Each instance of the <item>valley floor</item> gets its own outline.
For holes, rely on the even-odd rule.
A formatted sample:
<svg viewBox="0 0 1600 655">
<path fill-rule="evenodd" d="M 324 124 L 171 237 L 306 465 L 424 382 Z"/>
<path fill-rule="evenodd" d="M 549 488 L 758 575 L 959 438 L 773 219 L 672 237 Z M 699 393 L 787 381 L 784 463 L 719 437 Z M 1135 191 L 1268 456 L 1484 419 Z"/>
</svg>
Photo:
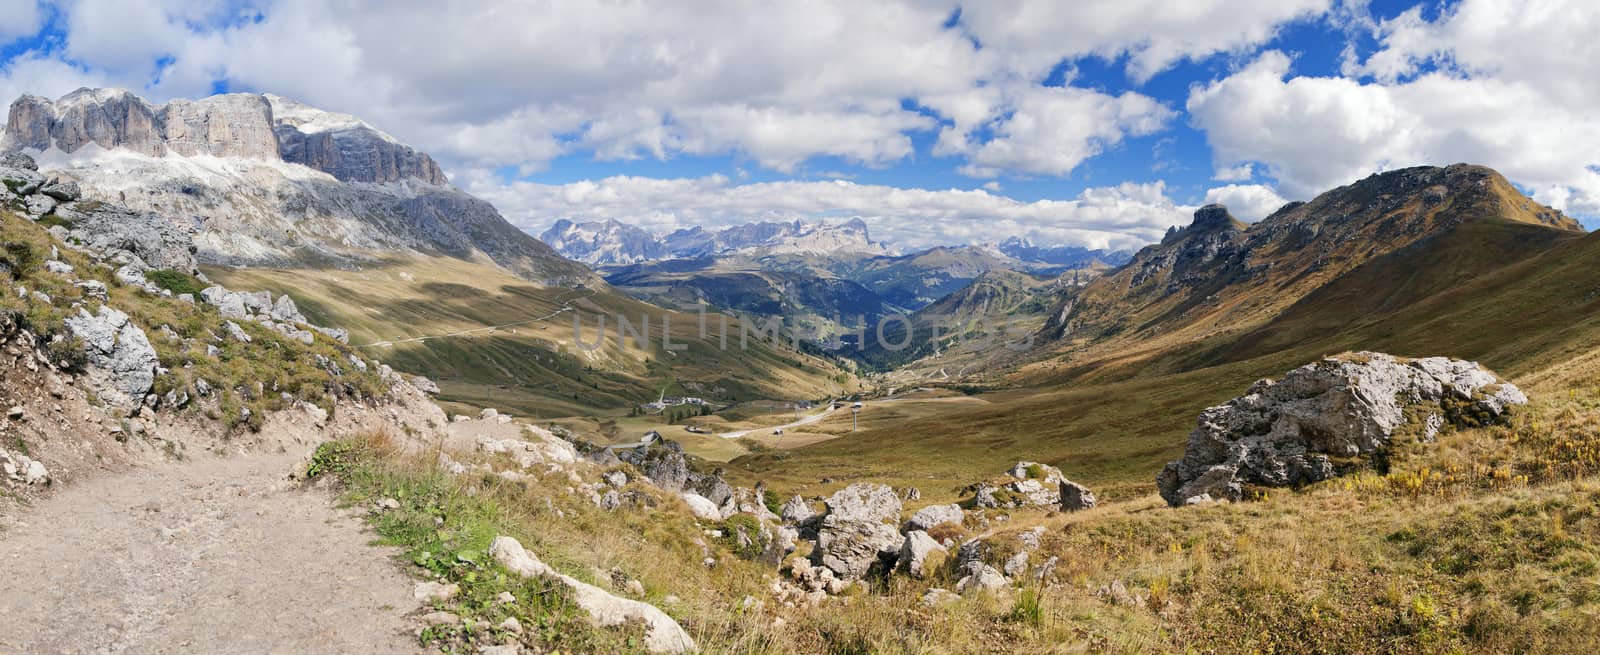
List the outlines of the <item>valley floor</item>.
<svg viewBox="0 0 1600 655">
<path fill-rule="evenodd" d="M 390 551 L 368 545 L 374 538 L 358 517 L 335 507 L 332 495 L 303 489 L 287 478 L 299 460 L 293 455 L 247 455 L 229 458 L 205 458 L 154 465 L 65 487 L 17 514 L 0 539 L 0 651 L 23 653 L 209 653 L 225 642 L 234 653 L 404 653 L 418 650 L 404 616 L 416 608 L 411 583 L 393 562 Z"/>
</svg>

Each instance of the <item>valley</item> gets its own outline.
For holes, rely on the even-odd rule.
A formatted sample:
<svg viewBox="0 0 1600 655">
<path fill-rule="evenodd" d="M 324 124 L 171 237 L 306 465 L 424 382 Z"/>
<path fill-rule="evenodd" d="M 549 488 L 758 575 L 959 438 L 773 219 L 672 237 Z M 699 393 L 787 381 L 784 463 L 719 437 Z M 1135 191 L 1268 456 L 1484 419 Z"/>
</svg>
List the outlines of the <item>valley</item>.
<svg viewBox="0 0 1600 655">
<path fill-rule="evenodd" d="M 558 222 L 537 239 L 461 188 L 431 156 L 358 119 L 274 95 L 232 94 L 154 104 L 125 91 L 83 89 L 54 100 L 28 96 L 14 103 L 4 138 L 0 321 L 3 486 L 0 552 L 21 563 L 52 539 L 86 543 L 83 558 L 11 582 L 96 589 L 82 568 L 114 558 L 122 534 L 161 559 L 158 577 L 106 591 L 133 625 L 46 634 L 50 644 L 109 646 L 229 638 L 181 618 L 214 598 L 179 591 L 172 580 L 220 581 L 273 599 L 301 596 L 376 621 L 353 641 L 449 652 L 1356 652 L 1579 651 L 1593 644 L 1600 484 L 1600 238 L 1483 165 L 1419 166 L 1382 171 L 1246 221 L 1212 202 L 1137 252 L 1008 240 L 900 251 L 868 237 L 866 221 L 764 221 L 656 234 L 622 221 Z M 260 566 L 249 572 L 174 551 L 185 540 L 226 550 L 291 523 L 322 544 L 315 570 L 360 576 L 366 600 L 334 603 L 320 583 Z M 126 591 L 169 595 L 178 609 L 154 612 Z M 71 598 L 52 597 L 53 614 L 92 620 Z M 312 638 L 291 626 L 258 639 L 290 644 Z M 0 626 L 0 646 L 31 644 Z M 872 334 L 833 345 L 825 334 Z"/>
</svg>

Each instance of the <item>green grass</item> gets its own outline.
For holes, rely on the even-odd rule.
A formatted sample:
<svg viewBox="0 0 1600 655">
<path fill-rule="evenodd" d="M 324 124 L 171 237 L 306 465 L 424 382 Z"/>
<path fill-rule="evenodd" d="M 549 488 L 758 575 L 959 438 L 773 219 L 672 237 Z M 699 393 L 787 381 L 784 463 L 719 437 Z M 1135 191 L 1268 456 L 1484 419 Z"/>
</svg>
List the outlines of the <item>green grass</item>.
<svg viewBox="0 0 1600 655">
<path fill-rule="evenodd" d="M 39 225 L 18 216 L 0 213 L 0 243 L 9 279 L 6 293 L 0 295 L 0 311 L 11 311 L 23 319 L 25 325 L 42 337 L 53 359 L 74 371 L 85 363 L 81 346 L 66 327 L 65 319 L 76 313 L 73 303 L 83 303 L 88 312 L 97 312 L 100 304 L 66 278 L 42 270 L 44 261 L 53 245 L 81 280 L 98 280 L 107 286 L 111 306 L 123 311 L 145 331 L 166 373 L 156 377 L 153 393 L 184 392 L 192 398 L 188 411 L 204 411 L 232 426 L 259 428 L 267 413 L 303 401 L 335 412 L 337 398 L 364 401 L 382 397 L 389 388 L 373 371 L 360 372 L 349 362 L 352 350 L 320 335 L 308 346 L 254 322 L 238 322 L 252 340 L 245 344 L 226 338 L 225 320 L 210 306 L 191 304 L 126 287 L 116 280 L 113 271 L 64 246 Z M 17 284 L 48 295 L 50 303 L 33 297 L 19 298 L 9 289 Z M 202 399 L 198 390 L 202 379 L 216 392 L 215 402 Z M 219 349 L 215 357 L 207 352 L 208 343 Z M 168 328 L 177 338 L 169 337 L 161 328 Z"/>
<path fill-rule="evenodd" d="M 448 611 L 465 619 L 462 624 L 428 627 L 420 637 L 421 645 L 449 652 L 472 653 L 477 646 L 517 642 L 543 650 L 557 649 L 578 652 L 642 652 L 642 632 L 636 629 L 611 632 L 595 629 L 570 597 L 570 591 L 558 580 L 524 578 L 504 569 L 489 556 L 489 547 L 510 517 L 494 498 L 469 495 L 456 479 L 433 468 L 394 467 L 396 460 L 383 457 L 381 441 L 365 439 L 325 443 L 316 450 L 305 476 L 311 481 L 330 476 L 344 485 L 344 498 L 354 505 L 371 507 L 379 499 L 394 499 L 400 505 L 369 517 L 383 544 L 398 546 L 414 576 L 458 584 L 461 593 L 452 599 L 434 602 L 433 610 Z M 520 633 L 500 628 L 507 619 L 516 619 L 522 629 Z M 500 602 L 501 593 L 511 593 L 515 602 Z"/>
<path fill-rule="evenodd" d="M 170 291 L 176 295 L 189 294 L 199 299 L 200 292 L 207 286 L 197 278 L 181 271 L 167 269 L 147 271 L 146 278 L 159 287 Z"/>
</svg>

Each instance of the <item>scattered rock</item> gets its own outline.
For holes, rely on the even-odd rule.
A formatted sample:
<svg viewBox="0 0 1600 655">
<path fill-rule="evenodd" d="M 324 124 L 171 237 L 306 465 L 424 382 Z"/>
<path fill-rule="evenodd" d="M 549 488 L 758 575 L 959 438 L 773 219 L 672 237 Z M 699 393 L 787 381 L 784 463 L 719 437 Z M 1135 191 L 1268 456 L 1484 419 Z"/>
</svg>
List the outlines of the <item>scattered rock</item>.
<svg viewBox="0 0 1600 655">
<path fill-rule="evenodd" d="M 45 269 L 51 273 L 64 276 L 72 275 L 76 269 L 72 265 L 56 260 L 50 260 L 45 262 Z"/>
<path fill-rule="evenodd" d="M 942 605 L 959 600 L 960 596 L 957 594 L 942 588 L 931 588 L 926 591 L 920 601 L 922 605 L 930 607 Z"/>
<path fill-rule="evenodd" d="M 421 621 L 425 624 L 429 626 L 458 625 L 461 621 L 460 617 L 452 613 L 440 611 L 426 614 L 421 617 Z"/>
</svg>

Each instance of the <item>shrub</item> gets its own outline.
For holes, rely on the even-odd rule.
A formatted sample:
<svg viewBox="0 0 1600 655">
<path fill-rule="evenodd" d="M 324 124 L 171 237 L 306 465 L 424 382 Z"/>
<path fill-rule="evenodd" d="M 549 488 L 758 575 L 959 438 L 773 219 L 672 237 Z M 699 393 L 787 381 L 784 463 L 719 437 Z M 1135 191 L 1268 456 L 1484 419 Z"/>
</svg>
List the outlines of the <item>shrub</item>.
<svg viewBox="0 0 1600 655">
<path fill-rule="evenodd" d="M 205 286 L 202 282 L 193 276 L 180 271 L 169 269 L 147 271 L 146 278 L 158 286 L 171 292 L 176 295 L 189 294 L 198 296 Z"/>
</svg>

